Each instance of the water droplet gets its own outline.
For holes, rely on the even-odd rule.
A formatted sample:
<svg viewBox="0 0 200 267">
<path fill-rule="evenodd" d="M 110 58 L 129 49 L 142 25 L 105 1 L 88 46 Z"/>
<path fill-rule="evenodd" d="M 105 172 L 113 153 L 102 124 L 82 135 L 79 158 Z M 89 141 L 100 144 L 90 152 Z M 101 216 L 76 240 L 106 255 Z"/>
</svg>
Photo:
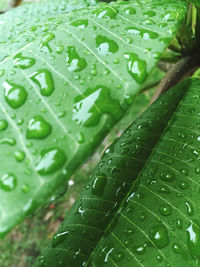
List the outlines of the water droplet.
<svg viewBox="0 0 200 267">
<path fill-rule="evenodd" d="M 140 255 L 143 255 L 145 253 L 147 246 L 147 244 L 145 243 L 142 245 L 138 246 L 135 248 L 135 252 Z"/>
<path fill-rule="evenodd" d="M 186 259 L 187 258 L 186 253 L 178 243 L 174 243 L 172 247 L 175 253 L 180 254 L 181 254 L 184 259 Z"/>
<path fill-rule="evenodd" d="M 14 190 L 17 184 L 17 180 L 14 174 L 9 173 L 4 175 L 0 178 L 0 188 L 5 191 L 9 192 L 13 190 L 13 188 Z"/>
<path fill-rule="evenodd" d="M 128 73 L 135 79 L 137 83 L 142 84 L 145 79 L 147 75 L 146 68 L 146 63 L 145 61 L 140 59 L 137 55 L 133 53 L 123 55 L 128 59 Z"/>
<path fill-rule="evenodd" d="M 64 152 L 59 148 L 53 148 L 51 149 L 46 149 L 41 152 L 40 158 L 38 163 L 36 167 L 36 172 L 37 170 L 39 174 L 43 175 L 47 175 L 53 173 L 63 167 L 66 161 L 66 156 Z"/>
<path fill-rule="evenodd" d="M 106 184 L 107 180 L 107 178 L 103 176 L 100 176 L 96 177 L 93 183 L 92 188 L 92 193 L 99 196 L 103 194 L 104 188 Z"/>
<path fill-rule="evenodd" d="M 156 259 L 158 262 L 162 262 L 163 259 L 162 256 L 158 255 L 157 254 Z"/>
<path fill-rule="evenodd" d="M 198 257 L 200 257 L 200 230 L 199 226 L 198 226 L 195 221 L 195 225 L 191 220 L 189 227 L 186 229 L 187 233 L 187 243 L 189 250 L 193 256 Z"/>
<path fill-rule="evenodd" d="M 107 7 L 98 8 L 98 9 L 94 11 L 95 16 L 98 18 L 103 19 L 101 18 L 115 19 L 117 15 L 118 11 L 119 10 L 115 9 L 112 7 L 107 6 Z"/>
<path fill-rule="evenodd" d="M 14 58 L 14 67 L 20 68 L 22 69 L 26 69 L 34 65 L 35 63 L 35 59 L 33 58 L 28 57 L 24 57 L 23 58 L 22 53 L 17 54 Z"/>
<path fill-rule="evenodd" d="M 161 205 L 159 209 L 160 213 L 164 216 L 169 216 L 171 213 L 171 207 L 169 205 L 165 204 Z"/>
<path fill-rule="evenodd" d="M 136 9 L 132 7 L 129 7 L 125 9 L 125 14 L 129 15 L 133 15 L 136 14 Z"/>
<path fill-rule="evenodd" d="M 22 162 L 25 158 L 25 153 L 23 151 L 17 150 L 19 151 L 15 151 L 14 154 L 15 159 L 19 162 Z"/>
<path fill-rule="evenodd" d="M 6 137 L 0 140 L 0 144 L 7 144 L 11 146 L 14 146 L 16 144 L 16 140 L 12 138 L 8 138 Z"/>
<path fill-rule="evenodd" d="M 21 189 L 23 193 L 27 193 L 31 190 L 30 189 L 29 185 L 25 184 L 21 187 L 23 188 Z"/>
<path fill-rule="evenodd" d="M 49 32 L 48 32 L 43 35 L 41 43 L 39 48 L 41 49 L 46 48 L 47 48 L 49 52 L 52 52 L 52 50 L 49 45 L 49 42 L 55 38 L 55 35 L 53 33 Z"/>
<path fill-rule="evenodd" d="M 87 27 L 88 25 L 88 20 L 84 19 L 78 19 L 80 20 L 73 21 L 70 25 L 77 27 L 81 29 L 83 29 Z"/>
<path fill-rule="evenodd" d="M 200 168 L 196 168 L 195 171 L 197 174 L 200 174 Z"/>
<path fill-rule="evenodd" d="M 8 128 L 8 124 L 6 120 L 0 120 L 0 131 L 3 131 L 7 129 Z"/>
<path fill-rule="evenodd" d="M 68 231 L 64 231 L 59 233 L 58 233 L 53 236 L 52 243 L 52 247 L 55 248 L 56 246 L 64 241 L 68 235 L 69 232 Z"/>
<path fill-rule="evenodd" d="M 169 194 L 170 192 L 170 190 L 165 186 L 158 186 L 158 192 L 161 193 Z"/>
<path fill-rule="evenodd" d="M 64 50 L 64 46 L 62 45 L 58 45 L 56 48 L 56 52 L 57 54 L 61 54 Z"/>
<path fill-rule="evenodd" d="M 0 77 L 1 77 L 5 74 L 5 70 L 4 69 L 0 69 Z"/>
<path fill-rule="evenodd" d="M 155 245 L 156 246 L 160 249 L 163 248 L 168 245 L 169 241 L 168 233 L 166 227 L 162 224 L 160 224 L 155 226 L 151 229 L 150 234 L 150 238 Z"/>
<path fill-rule="evenodd" d="M 25 102 L 28 96 L 26 90 L 21 86 L 7 81 L 3 83 L 3 86 L 5 90 L 4 93 L 5 99 L 8 105 L 14 109 L 16 109 L 22 106 Z"/>
<path fill-rule="evenodd" d="M 118 262 L 122 260 L 124 256 L 124 253 L 120 252 L 122 253 L 114 253 L 113 258 L 115 262 L 117 261 Z"/>
<path fill-rule="evenodd" d="M 55 88 L 54 87 L 54 83 L 52 75 L 47 69 L 41 69 L 33 73 L 30 77 L 39 87 L 42 95 L 45 96 L 50 96 L 53 92 Z"/>
<path fill-rule="evenodd" d="M 94 88 L 89 88 L 85 91 L 83 96 L 77 96 L 75 99 L 75 103 L 73 107 L 73 119 L 77 124 L 87 126 L 85 127 L 90 127 L 94 126 L 98 124 L 101 117 L 101 114 L 97 108 L 98 107 L 101 111 L 103 113 L 110 114 L 113 119 L 119 119 L 119 115 L 121 111 L 120 109 L 119 111 L 119 103 L 115 100 L 110 97 L 110 89 L 104 86 L 98 85 L 100 86 L 98 86 Z"/>
<path fill-rule="evenodd" d="M 176 225 L 178 229 L 182 229 L 182 223 L 181 219 L 177 218 L 176 221 Z"/>
<path fill-rule="evenodd" d="M 69 48 L 68 46 L 67 54 L 66 63 L 67 61 L 68 70 L 71 72 L 77 72 L 81 71 L 86 68 L 87 64 L 85 60 L 86 59 L 81 58 L 76 51 L 75 47 L 71 46 Z"/>
<path fill-rule="evenodd" d="M 143 13 L 144 16 L 151 17 L 153 17 L 157 14 L 155 12 L 150 10 L 151 11 L 147 11 Z"/>
<path fill-rule="evenodd" d="M 82 132 L 78 132 L 77 136 L 77 140 L 79 144 L 81 144 L 85 142 L 85 137 L 83 133 Z"/>
<path fill-rule="evenodd" d="M 116 53 L 117 52 L 119 48 L 116 42 L 104 36 L 98 35 L 97 34 L 96 41 L 96 45 L 99 55 L 104 56 L 108 55 L 112 53 Z"/>
<path fill-rule="evenodd" d="M 189 186 L 190 185 L 186 182 L 183 181 L 179 183 L 179 187 L 182 189 L 187 189 Z"/>
<path fill-rule="evenodd" d="M 134 34 L 135 35 L 139 35 L 145 40 L 155 39 L 159 37 L 159 34 L 155 32 L 150 31 L 145 29 L 144 31 L 144 29 L 140 29 L 136 27 L 130 26 L 132 27 L 129 27 L 126 29 L 128 33 Z"/>
<path fill-rule="evenodd" d="M 29 139 L 42 139 L 47 137 L 51 132 L 51 126 L 42 116 L 38 115 L 30 119 L 28 126 L 27 131 L 26 137 Z"/>
<path fill-rule="evenodd" d="M 187 201 L 186 200 L 185 204 L 187 208 L 187 212 L 189 216 L 192 216 L 194 213 L 193 206 Z"/>
<path fill-rule="evenodd" d="M 165 171 L 161 172 L 160 176 L 162 180 L 164 180 L 170 182 L 174 180 L 175 178 L 173 173 L 168 171 Z"/>
</svg>

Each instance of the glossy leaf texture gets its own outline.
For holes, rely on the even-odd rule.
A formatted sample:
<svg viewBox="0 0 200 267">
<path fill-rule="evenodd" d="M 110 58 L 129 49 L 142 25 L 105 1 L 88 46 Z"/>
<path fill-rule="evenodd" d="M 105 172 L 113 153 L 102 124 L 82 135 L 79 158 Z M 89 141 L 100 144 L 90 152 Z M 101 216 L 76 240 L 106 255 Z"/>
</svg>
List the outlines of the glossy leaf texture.
<svg viewBox="0 0 200 267">
<path fill-rule="evenodd" d="M 1 162 L 0 179 L 0 236 L 2 236 L 14 226 L 43 203 L 64 184 L 74 171 L 94 150 L 115 123 L 123 116 L 142 84 L 177 31 L 187 11 L 187 5 L 181 1 L 138 1 L 132 2 L 120 2 L 88 8 L 62 15 L 49 19 L 43 24 L 38 26 L 32 31 L 27 31 L 17 36 L 9 43 L 0 45 L 1 54 L 5 57 L 0 63 L 0 119 L 1 123 L 0 142 L 0 158 Z"/>
<path fill-rule="evenodd" d="M 12 41 L 17 35 L 26 31 L 29 32 L 35 31 L 37 27 L 41 27 L 43 23 L 45 23 L 48 18 L 54 17 L 60 14 L 64 14 L 76 10 L 81 9 L 88 6 L 94 5 L 98 2 L 95 0 L 81 0 L 77 1 L 69 0 L 41 0 L 43 1 L 30 3 L 27 5 L 24 4 L 16 9 L 12 9 L 4 14 L 0 16 L 0 44 L 7 43 L 8 41 L 12 42 Z M 8 3 L 7 5 L 6 9 L 8 7 Z M 45 27 L 45 25 L 42 26 Z"/>
<path fill-rule="evenodd" d="M 200 248 L 199 202 L 200 196 L 199 140 L 200 130 L 199 104 L 200 98 L 200 79 L 196 78 L 186 80 L 169 91 L 158 100 L 135 121 L 106 151 L 82 192 L 48 247 L 35 265 L 39 267 L 68 266 L 183 266 L 199 266 Z"/>
</svg>

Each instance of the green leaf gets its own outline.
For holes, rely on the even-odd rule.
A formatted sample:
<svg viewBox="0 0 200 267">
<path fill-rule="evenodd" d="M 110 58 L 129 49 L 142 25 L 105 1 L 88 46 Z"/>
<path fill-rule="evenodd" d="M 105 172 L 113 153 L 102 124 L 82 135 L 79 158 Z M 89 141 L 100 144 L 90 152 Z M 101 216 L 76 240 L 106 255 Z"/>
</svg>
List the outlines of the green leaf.
<svg viewBox="0 0 200 267">
<path fill-rule="evenodd" d="M 0 237 L 31 213 L 63 186 L 67 186 L 67 180 L 78 166 L 90 155 L 112 127 L 125 113 L 142 84 L 157 62 L 162 52 L 169 44 L 186 15 L 187 5 L 181 1 L 145 1 L 145 7 L 139 0 L 132 2 L 121 2 L 101 5 L 50 18 L 44 24 L 38 25 L 32 30 L 18 35 L 8 43 L 0 45 L 1 55 L 4 59 L 0 63 L 0 122 L 2 130 L 0 134 L 0 159 L 2 163 L 0 173 L 1 188 L 0 215 Z"/>
<path fill-rule="evenodd" d="M 200 79 L 195 78 L 184 81 L 166 93 L 134 122 L 106 151 L 87 184 L 56 234 L 53 238 L 52 242 L 34 266 L 40 267 L 67 266 L 178 266 L 199 266 L 200 246 L 199 202 L 200 198 L 199 192 L 200 188 L 199 179 L 200 174 L 199 161 L 199 136 L 200 132 L 199 105 L 200 98 L 199 93 Z"/>
</svg>

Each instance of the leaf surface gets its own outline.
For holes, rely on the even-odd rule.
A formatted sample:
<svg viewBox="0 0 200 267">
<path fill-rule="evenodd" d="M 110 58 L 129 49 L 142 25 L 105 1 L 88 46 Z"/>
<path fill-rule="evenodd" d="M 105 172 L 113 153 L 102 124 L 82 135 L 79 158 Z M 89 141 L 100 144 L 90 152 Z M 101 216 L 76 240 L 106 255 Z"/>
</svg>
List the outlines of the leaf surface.
<svg viewBox="0 0 200 267">
<path fill-rule="evenodd" d="M 199 192 L 200 188 L 199 179 L 200 174 L 199 161 L 199 137 L 200 120 L 199 116 L 200 86 L 200 79 L 194 78 L 183 81 L 164 95 L 137 119 L 106 151 L 80 196 L 56 234 L 53 238 L 52 243 L 44 252 L 35 266 L 39 267 L 54 266 L 60 261 L 61 266 L 166 266 L 199 266 L 200 249 L 199 200 Z"/>
<path fill-rule="evenodd" d="M 43 203 L 64 184 L 74 171 L 94 150 L 115 123 L 123 116 L 142 84 L 177 31 L 186 14 L 187 6 L 183 1 L 138 1 L 132 2 L 120 2 L 88 8 L 51 18 L 44 23 L 35 27 L 33 31 L 27 31 L 16 36 L 8 43 L 0 45 L 0 50 L 4 58 L 0 64 L 0 123 L 1 127 L 0 138 L 0 159 L 2 163 L 0 171 L 0 236 L 2 236 L 14 226 Z"/>
<path fill-rule="evenodd" d="M 44 26 L 46 21 L 51 18 L 63 14 L 71 12 L 71 11 L 81 9 L 88 6 L 96 4 L 98 2 L 95 0 L 81 0 L 77 1 L 67 0 L 41 0 L 43 1 L 30 3 L 27 5 L 22 5 L 16 9 L 12 9 L 4 14 L 0 16 L 0 44 L 6 44 L 10 39 L 11 43 L 14 38 L 21 33 L 25 32 L 25 31 L 29 33 L 36 30 L 37 26 Z M 7 5 L 4 9 L 8 7 L 8 2 Z M 2 4 L 3 6 L 4 0 Z"/>
</svg>

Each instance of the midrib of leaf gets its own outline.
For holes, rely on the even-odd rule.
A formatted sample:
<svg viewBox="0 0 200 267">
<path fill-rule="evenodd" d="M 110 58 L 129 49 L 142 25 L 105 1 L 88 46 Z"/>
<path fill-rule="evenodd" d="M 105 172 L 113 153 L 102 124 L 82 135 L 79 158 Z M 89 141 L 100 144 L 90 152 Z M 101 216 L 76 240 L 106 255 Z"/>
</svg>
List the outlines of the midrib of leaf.
<svg viewBox="0 0 200 267">
<path fill-rule="evenodd" d="M 152 151 L 145 162 L 143 167 L 138 175 L 137 179 L 134 181 L 128 192 L 125 196 L 118 209 L 118 211 L 120 211 L 124 205 L 127 200 L 128 196 L 133 192 L 136 184 L 137 183 L 139 182 L 144 170 L 151 160 L 152 156 L 155 152 L 157 149 L 157 148 L 162 140 L 162 139 L 165 134 L 167 128 L 177 111 L 183 102 L 185 94 L 185 92 L 180 99 L 178 104 L 171 114 L 170 118 L 169 118 L 168 122 L 165 126 L 162 131 L 162 133 L 155 144 L 153 149 L 152 150 Z M 105 233 L 106 233 L 112 224 L 114 220 L 116 215 L 114 215 L 113 218 L 108 225 L 104 232 Z M 89 259 L 88 260 L 88 264 L 86 265 L 87 267 L 89 263 L 90 265 L 90 260 L 92 259 L 95 249 L 94 249 Z M 98 241 L 99 244 L 104 237 L 104 235 L 102 235 L 102 238 Z M 148 236 L 145 237 L 148 237 L 149 241 L 152 242 L 149 238 Z M 160 250 L 161 255 L 163 255 L 164 256 L 162 252 Z M 160 101 L 159 99 L 156 101 Z M 116 213 L 118 213 L 117 210 Z M 165 257 L 166 259 L 168 258 L 166 257 Z M 97 245 L 98 247 L 98 244 Z"/>
</svg>

